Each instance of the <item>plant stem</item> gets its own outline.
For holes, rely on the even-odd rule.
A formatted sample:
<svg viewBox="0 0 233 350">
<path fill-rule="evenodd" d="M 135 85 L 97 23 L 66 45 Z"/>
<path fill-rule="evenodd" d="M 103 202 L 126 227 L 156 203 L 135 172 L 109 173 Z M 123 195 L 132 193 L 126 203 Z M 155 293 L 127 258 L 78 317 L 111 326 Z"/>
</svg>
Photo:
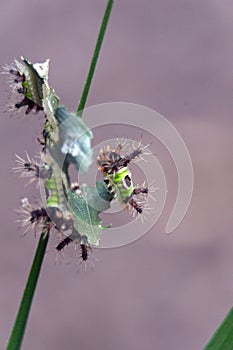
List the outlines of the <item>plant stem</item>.
<svg viewBox="0 0 233 350">
<path fill-rule="evenodd" d="M 10 336 L 7 347 L 7 350 L 19 350 L 21 346 L 32 302 L 36 287 L 47 246 L 49 235 L 48 228 L 44 227 L 42 231 L 33 262 L 31 268 L 26 286 L 24 292 L 20 305 L 13 329 Z M 104 16 L 102 22 L 96 45 L 89 71 L 78 108 L 77 115 L 82 115 L 82 112 L 85 106 L 91 83 L 94 73 L 99 54 L 103 40 L 113 4 L 113 0 L 108 0 Z"/>
<path fill-rule="evenodd" d="M 38 245 L 29 275 L 28 280 L 26 285 L 18 312 L 12 332 L 8 343 L 7 350 L 16 350 L 20 349 L 24 334 L 32 302 L 36 287 L 40 272 L 45 253 L 48 241 L 49 235 L 49 229 L 45 226 L 42 231 Z"/>
<path fill-rule="evenodd" d="M 97 62 L 99 54 L 102 44 L 107 26 L 111 12 L 114 0 L 108 0 L 104 15 L 100 29 L 95 48 L 94 52 L 90 66 L 89 71 L 83 91 L 78 107 L 77 112 L 76 114 L 81 117 L 85 106 L 90 87 L 93 77 Z"/>
<path fill-rule="evenodd" d="M 233 348 L 233 306 L 214 334 L 206 346 L 205 346 L 203 350 L 232 350 Z"/>
</svg>

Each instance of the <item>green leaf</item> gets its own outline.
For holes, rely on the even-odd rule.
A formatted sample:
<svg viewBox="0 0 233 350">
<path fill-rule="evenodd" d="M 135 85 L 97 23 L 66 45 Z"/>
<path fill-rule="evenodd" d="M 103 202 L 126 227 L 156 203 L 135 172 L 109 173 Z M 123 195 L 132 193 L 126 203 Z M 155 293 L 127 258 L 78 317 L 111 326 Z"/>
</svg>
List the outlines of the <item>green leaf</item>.
<svg viewBox="0 0 233 350">
<path fill-rule="evenodd" d="M 110 226 L 103 226 L 99 214 L 104 211 L 110 208 L 110 203 L 114 196 L 108 192 L 106 187 L 104 183 L 100 181 L 97 183 L 96 188 L 92 188 L 85 185 L 82 186 L 79 193 L 68 190 L 68 204 L 70 208 L 74 215 L 74 227 L 80 235 L 87 235 L 88 241 L 91 245 L 99 245 L 100 237 L 104 230 Z"/>
<path fill-rule="evenodd" d="M 214 334 L 208 343 L 204 348 L 203 350 L 232 350 L 233 348 L 233 307 L 232 307 L 228 314 Z"/>
</svg>

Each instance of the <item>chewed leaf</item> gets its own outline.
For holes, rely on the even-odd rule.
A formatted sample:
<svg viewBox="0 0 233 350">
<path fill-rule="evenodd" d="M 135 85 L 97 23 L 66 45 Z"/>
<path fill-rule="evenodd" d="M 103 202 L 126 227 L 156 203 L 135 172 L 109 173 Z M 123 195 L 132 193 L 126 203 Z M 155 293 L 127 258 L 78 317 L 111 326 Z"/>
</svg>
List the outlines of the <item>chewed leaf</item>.
<svg viewBox="0 0 233 350">
<path fill-rule="evenodd" d="M 103 182 L 98 182 L 96 188 L 92 188 L 87 186 L 82 186 L 78 193 L 68 190 L 68 201 L 70 209 L 73 213 L 74 217 L 74 226 L 80 235 L 84 235 L 88 237 L 88 242 L 92 245 L 98 245 L 99 243 L 100 237 L 104 229 L 110 226 L 103 226 L 99 214 L 104 211 L 110 208 L 110 203 L 113 197 L 107 190 Z"/>
<path fill-rule="evenodd" d="M 55 117 L 58 123 L 59 135 L 59 141 L 55 148 L 57 154 L 61 153 L 61 158 L 66 158 L 66 162 L 69 164 L 74 164 L 78 170 L 79 170 L 83 173 L 87 171 L 92 162 L 92 155 L 91 140 L 93 136 L 92 132 L 87 128 L 82 119 L 73 113 L 69 113 L 64 106 L 58 106 L 55 112 Z"/>
</svg>

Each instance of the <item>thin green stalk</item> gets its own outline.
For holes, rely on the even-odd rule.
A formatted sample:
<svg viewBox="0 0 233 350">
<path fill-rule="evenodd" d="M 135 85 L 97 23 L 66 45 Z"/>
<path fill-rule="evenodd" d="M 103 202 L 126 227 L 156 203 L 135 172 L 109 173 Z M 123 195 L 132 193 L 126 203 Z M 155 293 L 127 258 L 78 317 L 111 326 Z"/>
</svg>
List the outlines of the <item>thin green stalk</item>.
<svg viewBox="0 0 233 350">
<path fill-rule="evenodd" d="M 100 29 L 95 48 L 94 52 L 90 66 L 89 71 L 83 91 L 80 101 L 78 106 L 77 113 L 78 116 L 82 116 L 82 115 L 86 102 L 90 87 L 94 73 L 96 66 L 99 54 L 102 44 L 106 30 L 109 19 L 111 12 L 114 0 L 108 0 L 108 1 L 105 12 Z"/>
<path fill-rule="evenodd" d="M 20 305 L 13 329 L 8 342 L 7 350 L 20 350 L 21 345 L 23 338 L 27 322 L 29 313 L 35 291 L 41 268 L 46 250 L 47 245 L 49 237 L 49 233 L 45 236 L 45 228 L 41 234 L 34 259 L 31 268 L 26 286 L 24 292 Z M 104 37 L 107 25 L 110 15 L 113 3 L 113 0 L 108 0 L 104 16 L 102 22 L 96 45 L 94 53 L 87 78 L 78 108 L 77 115 L 82 115 L 82 112 L 85 106 L 91 83 L 94 73 L 99 54 Z"/>
<path fill-rule="evenodd" d="M 7 346 L 7 350 L 16 350 L 20 349 L 24 334 L 32 302 L 38 280 L 41 268 L 45 253 L 49 236 L 49 232 L 46 226 L 42 231 L 38 245 L 26 285 L 18 312 L 13 329 Z"/>
<path fill-rule="evenodd" d="M 227 315 L 214 334 L 208 343 L 204 348 L 203 350 L 232 350 L 233 348 L 233 306 Z"/>
</svg>

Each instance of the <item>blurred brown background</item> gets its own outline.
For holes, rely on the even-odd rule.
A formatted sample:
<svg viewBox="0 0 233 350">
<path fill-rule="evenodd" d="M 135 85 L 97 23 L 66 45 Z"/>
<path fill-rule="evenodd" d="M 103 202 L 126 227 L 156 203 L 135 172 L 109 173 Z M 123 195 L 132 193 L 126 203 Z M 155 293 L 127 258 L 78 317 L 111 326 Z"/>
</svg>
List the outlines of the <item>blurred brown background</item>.
<svg viewBox="0 0 233 350">
<path fill-rule="evenodd" d="M 104 102 L 117 101 L 132 102 L 147 106 L 163 114 L 181 133 L 191 154 L 195 175 L 195 185 L 191 205 L 185 219 L 171 236 L 165 236 L 164 229 L 176 195 L 176 179 L 168 184 L 168 200 L 165 211 L 157 224 L 146 236 L 132 244 L 122 248 L 98 251 L 96 255 L 101 261 L 96 264 L 94 272 L 76 274 L 76 264 L 55 265 L 55 251 L 50 251 L 46 257 L 32 309 L 22 349 L 44 350 L 59 349 L 166 350 L 198 350 L 202 348 L 232 305 L 233 280 L 232 235 L 232 115 L 233 74 L 232 61 L 233 52 L 232 22 L 233 4 L 228 0 L 172 0 L 162 1 L 117 0 L 114 7 L 88 100 L 88 106 Z M 23 55 L 33 62 L 51 58 L 50 79 L 62 101 L 71 110 L 75 110 L 86 76 L 106 2 L 102 0 L 50 1 L 9 0 L 1 3 L 0 16 L 1 66 Z M 13 153 L 24 154 L 25 148 L 33 156 L 39 149 L 34 140 L 40 131 L 40 124 L 34 115 L 24 118 L 4 113 L 6 107 L 2 106 L 0 123 L 1 191 L 0 319 L 0 348 L 4 349 L 13 323 L 36 245 L 36 240 L 31 233 L 22 238 L 15 222 L 16 216 L 13 210 L 18 207 L 20 198 L 26 195 L 33 195 L 32 186 L 25 187 L 10 171 L 13 165 Z M 6 104 L 5 84 L 1 80 L 1 105 Z M 168 173 L 172 163 L 167 155 L 163 161 Z M 51 240 L 50 249 L 55 245 Z"/>
</svg>

